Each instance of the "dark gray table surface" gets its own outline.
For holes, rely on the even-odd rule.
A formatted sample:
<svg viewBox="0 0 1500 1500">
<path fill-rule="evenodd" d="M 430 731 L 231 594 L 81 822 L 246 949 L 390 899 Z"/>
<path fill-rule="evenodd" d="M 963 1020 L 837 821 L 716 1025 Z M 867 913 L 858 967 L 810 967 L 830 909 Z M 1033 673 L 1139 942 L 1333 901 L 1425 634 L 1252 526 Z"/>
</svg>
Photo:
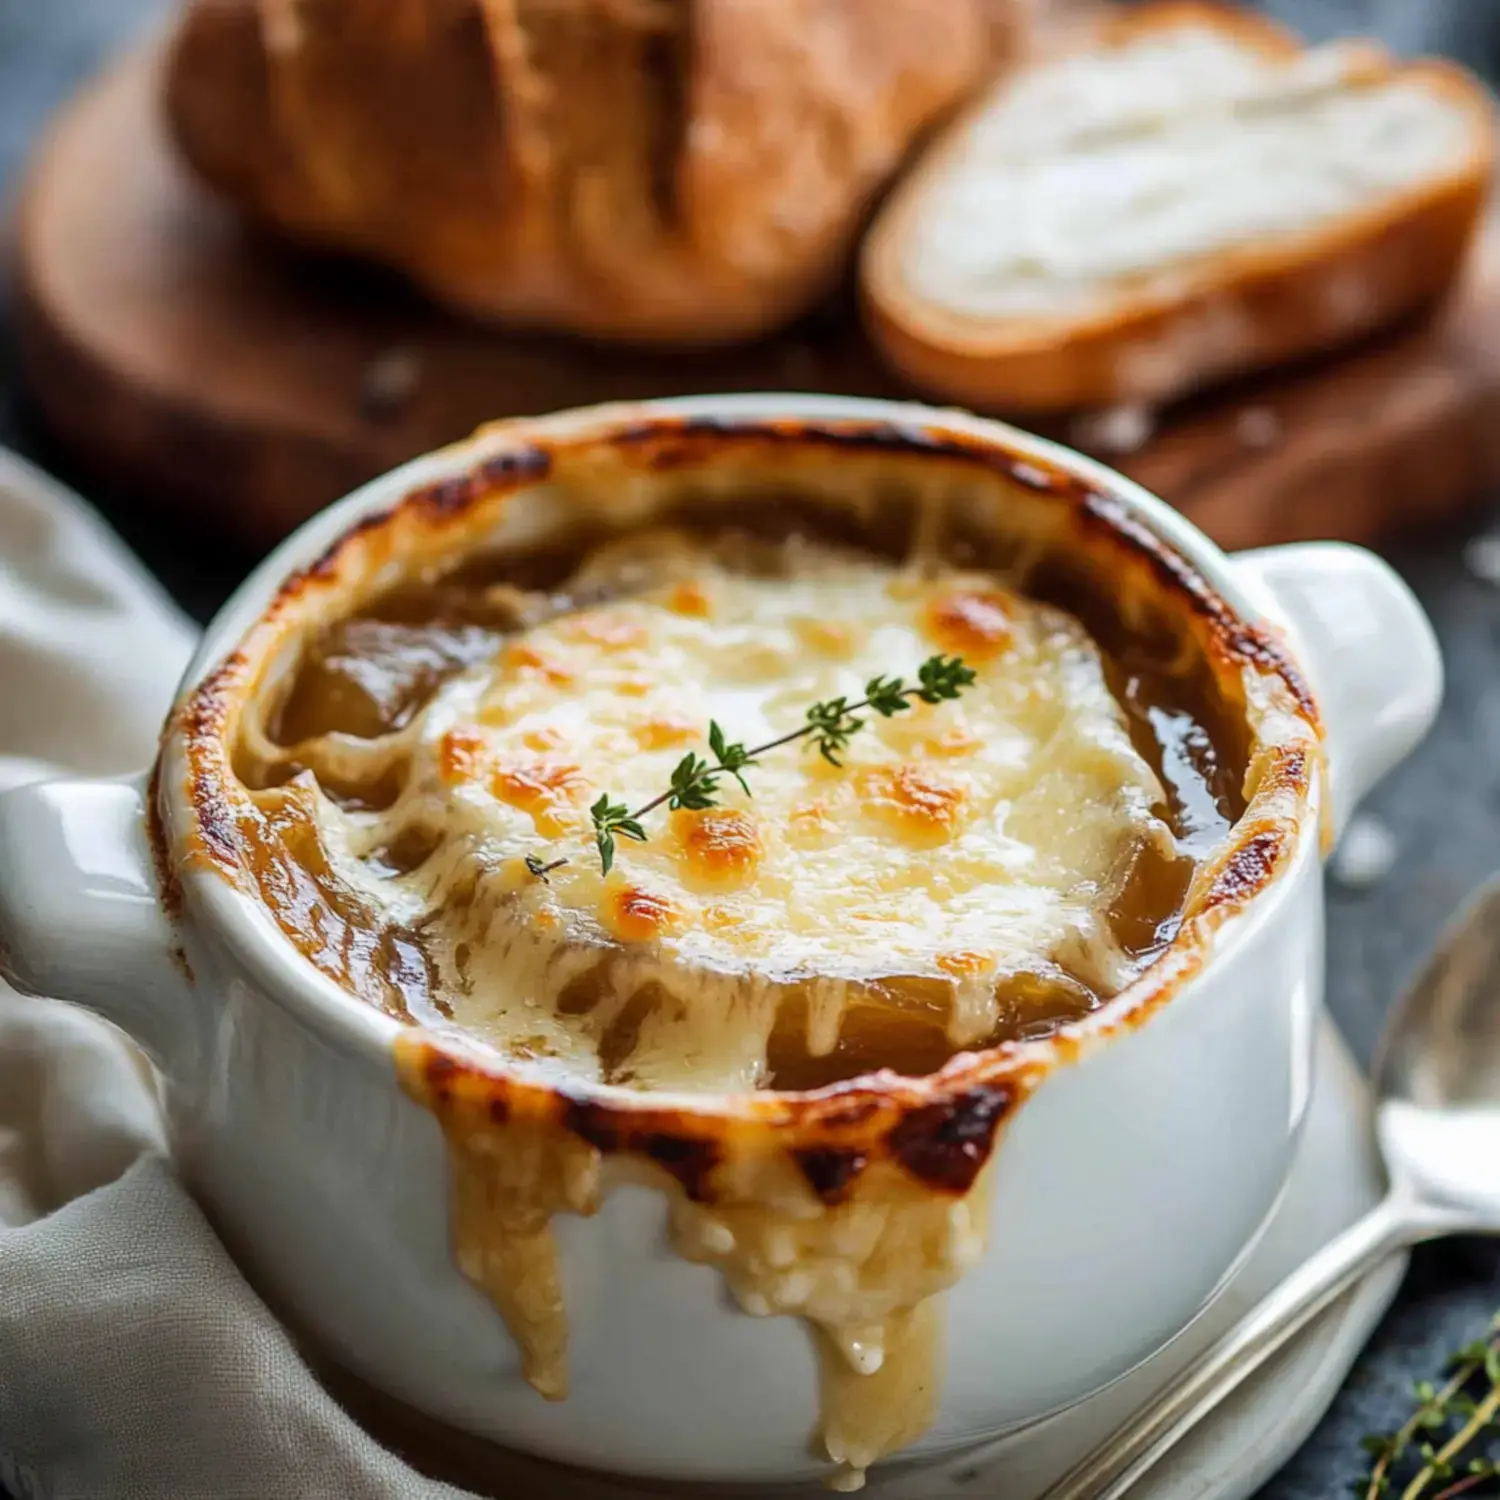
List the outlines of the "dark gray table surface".
<svg viewBox="0 0 1500 1500">
<path fill-rule="evenodd" d="M 1401 857 L 1394 872 L 1368 892 L 1331 891 L 1330 1006 L 1360 1057 L 1367 1060 L 1388 1005 L 1466 892 L 1500 864 L 1500 590 L 1469 575 L 1461 560 L 1461 534 L 1396 549 L 1391 558 L 1414 586 L 1436 623 L 1448 664 L 1449 692 L 1437 729 L 1418 754 L 1377 793 L 1371 806 L 1398 835 Z M 1500 1252 L 1488 1245 L 1462 1242 L 1419 1251 L 1400 1295 L 1336 1403 L 1304 1450 L 1263 1493 L 1262 1500 L 1321 1500 L 1343 1492 L 1360 1470 L 1359 1437 L 1403 1419 L 1410 1381 L 1434 1375 L 1447 1350 L 1477 1335 L 1500 1298 Z M 51 111 L 112 51 L 160 10 L 159 0 L 0 0 L 0 198 L 13 187 L 28 147 Z M 1446 50 L 1500 81 L 1500 0 L 1267 0 L 1269 8 L 1314 36 L 1348 29 L 1377 32 L 1401 49 Z M 86 491 L 191 611 L 205 619 L 254 560 L 157 520 L 130 497 Z M 0 289 L 0 441 L 15 445 L 69 479 L 69 461 L 34 427 L 18 384 L 4 292 Z"/>
</svg>

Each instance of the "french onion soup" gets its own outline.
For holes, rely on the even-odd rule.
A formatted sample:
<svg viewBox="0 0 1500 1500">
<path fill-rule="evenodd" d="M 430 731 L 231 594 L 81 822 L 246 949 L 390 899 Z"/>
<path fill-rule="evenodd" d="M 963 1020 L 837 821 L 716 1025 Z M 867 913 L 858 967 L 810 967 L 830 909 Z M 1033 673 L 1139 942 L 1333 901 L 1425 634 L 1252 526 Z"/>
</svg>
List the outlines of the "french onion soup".
<svg viewBox="0 0 1500 1500">
<path fill-rule="evenodd" d="M 1317 738 L 1310 704 L 1273 642 L 1236 626 L 1184 563 L 1064 477 L 1019 464 L 1009 473 L 915 443 L 798 445 L 747 430 L 725 461 L 716 445 L 507 455 L 460 486 L 422 492 L 356 531 L 299 580 L 189 706 L 211 858 L 256 896 L 293 945 L 342 988 L 405 1023 L 395 1049 L 406 1088 L 439 1117 L 451 1147 L 454 1254 L 509 1326 L 527 1379 L 549 1399 L 567 1395 L 567 1290 L 551 1234 L 556 1213 L 590 1214 L 621 1180 L 659 1186 L 678 1253 L 719 1268 L 745 1313 L 804 1318 L 821 1357 L 823 1409 L 808 1422 L 840 1485 L 925 1431 L 935 1410 L 941 1295 L 985 1252 L 989 1166 L 1000 1126 L 1058 1058 L 1105 1031 L 1125 1000 L 1166 995 L 1219 918 L 1267 877 L 1302 807 Z"/>
</svg>

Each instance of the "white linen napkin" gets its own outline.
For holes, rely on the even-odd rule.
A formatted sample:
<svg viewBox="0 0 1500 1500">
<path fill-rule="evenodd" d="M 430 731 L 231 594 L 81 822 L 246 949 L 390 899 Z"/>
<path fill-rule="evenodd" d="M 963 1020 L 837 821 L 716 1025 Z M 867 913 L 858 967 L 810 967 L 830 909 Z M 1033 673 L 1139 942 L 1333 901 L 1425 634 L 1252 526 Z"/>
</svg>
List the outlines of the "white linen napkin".
<svg viewBox="0 0 1500 1500">
<path fill-rule="evenodd" d="M 148 1067 L 121 1033 L 72 1006 L 17 994 L 0 984 L 0 1483 L 25 1500 L 290 1500 L 301 1497 L 455 1499 L 465 1492 L 426 1478 L 366 1434 L 316 1381 L 288 1337 L 244 1280 L 172 1171 Z M 63 774 L 137 771 L 150 761 L 161 721 L 196 631 L 99 519 L 76 497 L 21 460 L 0 449 L 0 787 Z"/>
</svg>

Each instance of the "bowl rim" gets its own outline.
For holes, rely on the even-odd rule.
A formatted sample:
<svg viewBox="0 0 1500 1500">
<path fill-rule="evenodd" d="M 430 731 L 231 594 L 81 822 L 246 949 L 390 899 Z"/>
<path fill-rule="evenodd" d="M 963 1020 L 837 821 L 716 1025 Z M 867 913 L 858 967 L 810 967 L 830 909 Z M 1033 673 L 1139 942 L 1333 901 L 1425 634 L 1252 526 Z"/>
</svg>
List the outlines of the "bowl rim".
<svg viewBox="0 0 1500 1500">
<path fill-rule="evenodd" d="M 1183 931 L 1140 975 L 1097 1011 L 1043 1039 L 957 1055 L 937 1072 L 916 1078 L 877 1072 L 801 1093 L 645 1093 L 580 1079 L 542 1081 L 517 1071 L 481 1042 L 403 1022 L 348 992 L 295 948 L 261 904 L 211 860 L 181 855 L 182 841 L 202 829 L 192 793 L 194 717 L 243 642 L 291 585 L 337 562 L 340 548 L 418 503 L 452 510 L 465 479 L 520 489 L 540 476 L 526 456 L 688 432 L 711 444 L 747 435 L 792 443 L 836 442 L 1008 464 L 1010 476 L 1037 489 L 1066 484 L 1110 512 L 1104 524 L 1149 555 L 1168 586 L 1197 590 L 1256 667 L 1291 684 L 1312 741 L 1321 740 L 1317 709 L 1296 660 L 1285 647 L 1274 606 L 1197 527 L 1134 481 L 1051 440 L 952 409 L 861 398 L 751 393 L 605 405 L 488 425 L 462 441 L 410 461 L 362 486 L 297 529 L 252 572 L 210 624 L 182 680 L 164 735 L 153 797 L 152 834 L 168 907 L 191 907 L 263 992 L 331 1045 L 389 1073 L 397 1065 L 407 1087 L 420 1076 L 428 1102 L 471 1115 L 558 1123 L 603 1150 L 628 1149 L 654 1156 L 693 1191 L 730 1141 L 749 1142 L 772 1130 L 797 1156 L 820 1195 L 839 1197 L 874 1155 L 891 1154 L 919 1175 L 958 1191 L 971 1184 L 1000 1125 L 1049 1073 L 1124 1029 L 1134 1029 L 1169 1000 L 1179 1004 L 1196 979 L 1274 917 L 1293 871 L 1316 854 L 1323 779 L 1320 753 L 1304 754 L 1285 778 L 1296 812 L 1281 828 L 1240 839 L 1245 817 L 1231 836 L 1231 853 L 1196 939 Z"/>
</svg>

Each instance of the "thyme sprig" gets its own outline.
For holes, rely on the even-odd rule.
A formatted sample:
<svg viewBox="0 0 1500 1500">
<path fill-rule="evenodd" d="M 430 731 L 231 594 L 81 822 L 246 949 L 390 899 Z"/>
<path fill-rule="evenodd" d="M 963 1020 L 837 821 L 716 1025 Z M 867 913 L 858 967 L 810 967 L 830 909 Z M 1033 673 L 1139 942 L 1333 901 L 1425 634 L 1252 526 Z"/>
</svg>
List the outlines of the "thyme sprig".
<svg viewBox="0 0 1500 1500">
<path fill-rule="evenodd" d="M 1485 1337 L 1456 1352 L 1448 1362 L 1448 1380 L 1439 1388 L 1424 1380 L 1412 1387 L 1418 1404 L 1409 1419 L 1393 1434 L 1371 1434 L 1362 1441 L 1371 1458 L 1370 1471 L 1353 1487 L 1360 1500 L 1380 1500 L 1394 1494 L 1393 1485 L 1398 1470 L 1412 1470 L 1399 1500 L 1453 1500 L 1465 1494 L 1500 1493 L 1500 1371 L 1500 1316 L 1497 1312 Z"/>
<path fill-rule="evenodd" d="M 721 779 L 731 776 L 748 796 L 753 794 L 743 772 L 767 753 L 797 741 L 808 740 L 826 761 L 837 767 L 852 738 L 867 724 L 866 711 L 887 719 L 910 709 L 915 701 L 934 704 L 956 699 L 975 679 L 975 672 L 958 657 L 935 655 L 920 665 L 915 683 L 908 684 L 904 678 L 878 675 L 865 684 L 865 696 L 851 703 L 846 694 L 815 703 L 806 710 L 805 722 L 796 729 L 751 748 L 728 740 L 718 722 L 709 722 L 709 756 L 689 751 L 673 769 L 667 789 L 634 810 L 603 793 L 590 809 L 602 870 L 606 875 L 614 864 L 618 837 L 645 843 L 649 837 L 640 820 L 665 804 L 670 809 L 698 810 L 717 805 Z M 533 875 L 544 880 L 567 860 L 546 863 L 531 855 L 525 862 Z"/>
</svg>

